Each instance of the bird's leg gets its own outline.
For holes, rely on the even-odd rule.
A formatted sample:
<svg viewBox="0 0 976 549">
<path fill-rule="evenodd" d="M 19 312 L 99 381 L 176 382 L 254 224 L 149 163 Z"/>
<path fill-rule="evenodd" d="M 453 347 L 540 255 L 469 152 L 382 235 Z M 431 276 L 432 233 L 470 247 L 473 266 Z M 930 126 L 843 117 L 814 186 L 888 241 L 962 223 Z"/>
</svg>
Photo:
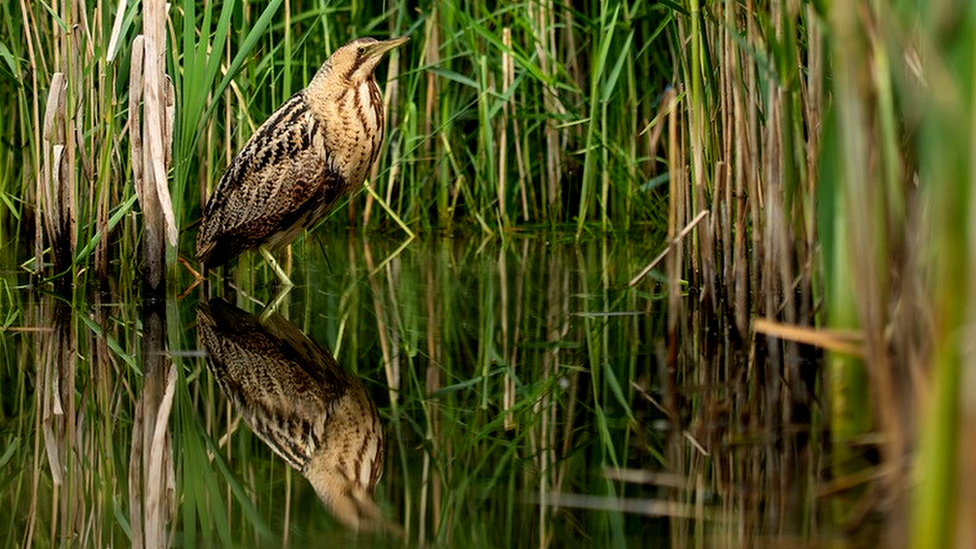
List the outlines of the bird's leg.
<svg viewBox="0 0 976 549">
<path fill-rule="evenodd" d="M 293 283 L 266 246 L 261 244 L 259 251 L 285 287 L 289 288 L 293 287 Z"/>
<path fill-rule="evenodd" d="M 259 318 L 260 323 L 264 323 L 273 314 L 274 314 L 284 301 L 286 297 L 293 288 L 291 285 L 282 285 L 276 293 L 271 302 L 266 305 Z"/>
<path fill-rule="evenodd" d="M 186 269 L 190 271 L 194 277 L 194 280 L 189 287 L 185 289 L 182 293 L 177 296 L 177 300 L 181 300 L 187 296 L 194 288 L 202 283 L 206 279 L 199 272 L 192 267 L 188 261 L 181 257 L 176 258 L 179 263 L 183 265 Z"/>
</svg>

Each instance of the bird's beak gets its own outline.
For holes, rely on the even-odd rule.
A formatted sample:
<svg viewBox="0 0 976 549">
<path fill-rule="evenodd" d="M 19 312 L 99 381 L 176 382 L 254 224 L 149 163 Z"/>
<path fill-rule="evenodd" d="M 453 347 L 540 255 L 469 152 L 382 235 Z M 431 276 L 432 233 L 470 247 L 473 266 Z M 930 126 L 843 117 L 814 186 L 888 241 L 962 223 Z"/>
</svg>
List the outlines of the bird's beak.
<svg viewBox="0 0 976 549">
<path fill-rule="evenodd" d="M 374 43 L 369 46 L 370 50 L 370 57 L 380 57 L 387 52 L 404 44 L 409 40 L 409 36 L 404 36 L 388 40 L 382 41 Z"/>
</svg>

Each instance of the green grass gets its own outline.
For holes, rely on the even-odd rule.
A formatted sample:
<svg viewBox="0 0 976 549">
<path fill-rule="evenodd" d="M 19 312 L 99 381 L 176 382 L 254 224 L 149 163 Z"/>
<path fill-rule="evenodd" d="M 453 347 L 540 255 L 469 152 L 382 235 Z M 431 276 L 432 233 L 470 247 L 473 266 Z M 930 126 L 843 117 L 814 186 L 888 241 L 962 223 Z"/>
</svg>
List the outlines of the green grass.
<svg viewBox="0 0 976 549">
<path fill-rule="evenodd" d="M 389 212 L 374 206 L 374 198 L 360 192 L 329 223 L 365 225 L 373 230 L 391 229 L 398 217 L 416 232 L 450 230 L 472 220 L 493 235 L 526 222 L 556 224 L 576 218 L 578 231 L 627 229 L 660 219 L 658 194 L 641 190 L 647 180 L 664 172 L 640 137 L 671 77 L 666 73 L 669 9 L 643 3 L 595 4 L 578 13 L 558 4 L 520 3 L 488 8 L 440 2 L 419 10 L 395 3 L 384 13 L 369 5 L 342 7 L 321 3 L 290 2 L 201 4 L 188 0 L 172 5 L 159 48 L 165 48 L 164 69 L 175 90 L 171 153 L 166 169 L 175 223 L 180 230 L 178 251 L 187 255 L 203 200 L 235 152 L 266 117 L 309 78 L 335 47 L 357 36 L 411 35 L 411 44 L 378 69 L 378 78 L 391 102 L 385 153 L 370 177 L 378 195 L 390 206 Z M 156 151 L 148 138 L 146 92 L 130 104 L 133 40 L 144 30 L 141 12 L 130 2 L 121 14 L 94 4 L 88 13 L 61 12 L 62 5 L 4 3 L 4 70 L 0 85 L 19 105 L 3 124 L 3 237 L 13 248 L 18 234 L 30 236 L 43 251 L 53 244 L 68 242 L 65 253 L 49 250 L 29 265 L 33 272 L 52 276 L 71 264 L 74 278 L 94 259 L 78 253 L 88 245 L 100 272 L 135 250 L 141 228 L 138 216 L 130 216 L 105 239 L 95 240 L 110 216 L 133 195 L 133 170 L 149 175 L 153 162 L 142 162 L 142 146 Z M 67 199 L 47 205 L 40 197 L 58 181 L 44 170 L 44 157 L 62 144 L 66 152 L 61 188 Z M 57 70 L 67 75 L 63 107 L 54 111 L 55 141 L 46 141 L 43 128 L 52 77 Z M 58 29 L 70 23 L 86 26 L 85 47 L 65 58 L 68 40 Z M 53 221 L 32 225 L 30 219 L 58 214 L 62 207 L 73 211 L 72 224 L 56 231 Z M 23 245 L 15 256 L 24 261 L 33 250 Z M 129 146 L 136 131 L 143 143 Z M 63 139 L 78 132 L 81 140 Z"/>
</svg>

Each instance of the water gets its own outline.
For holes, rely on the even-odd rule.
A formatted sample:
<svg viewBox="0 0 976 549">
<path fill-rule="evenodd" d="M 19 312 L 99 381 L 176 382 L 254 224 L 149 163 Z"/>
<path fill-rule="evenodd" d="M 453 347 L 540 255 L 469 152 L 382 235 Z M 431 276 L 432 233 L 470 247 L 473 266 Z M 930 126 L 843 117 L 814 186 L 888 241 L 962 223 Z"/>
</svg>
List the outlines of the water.
<svg viewBox="0 0 976 549">
<path fill-rule="evenodd" d="M 277 292 L 258 254 L 243 257 L 233 280 L 158 303 L 138 302 L 129 290 L 114 294 L 93 293 L 79 306 L 40 292 L 9 291 L 1 344 L 0 530 L 8 532 L 4 546 L 392 546 L 428 544 L 449 547 L 696 547 L 793 546 L 803 539 L 846 541 L 849 531 L 830 527 L 829 509 L 817 491 L 821 454 L 815 429 L 773 426 L 746 347 L 707 344 L 692 311 L 669 345 L 665 286 L 649 280 L 630 288 L 626 282 L 659 252 L 656 241 L 633 239 L 597 239 L 575 243 L 571 238 L 513 235 L 505 241 L 445 238 L 409 241 L 336 235 L 310 239 L 296 255 L 295 289 L 282 296 L 273 317 L 256 321 Z M 372 421 L 372 405 L 386 441 L 375 498 L 378 527 L 357 532 L 334 504 L 324 505 L 308 480 L 285 462 L 298 446 L 282 448 L 261 418 L 307 401 L 307 394 L 283 403 L 258 390 L 271 379 L 308 371 L 318 381 L 312 395 L 364 394 L 350 410 Z M 209 295 L 225 298 L 248 325 L 213 336 L 197 305 Z M 239 369 L 228 375 L 204 355 L 232 347 Z M 325 405 L 312 414 L 331 421 L 342 413 Z M 174 284 L 186 289 L 192 278 L 182 270 Z M 334 434 L 320 445 L 338 452 Z M 265 375 L 263 383 L 246 381 L 248 373 Z"/>
</svg>

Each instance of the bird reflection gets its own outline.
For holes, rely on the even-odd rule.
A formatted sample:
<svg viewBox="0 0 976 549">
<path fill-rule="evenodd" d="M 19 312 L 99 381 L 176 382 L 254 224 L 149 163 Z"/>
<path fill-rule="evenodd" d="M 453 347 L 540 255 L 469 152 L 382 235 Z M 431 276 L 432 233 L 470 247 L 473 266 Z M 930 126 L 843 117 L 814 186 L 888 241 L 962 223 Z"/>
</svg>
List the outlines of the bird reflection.
<svg viewBox="0 0 976 549">
<path fill-rule="evenodd" d="M 337 519 L 353 529 L 397 531 L 397 527 L 383 517 L 374 499 L 374 490 L 381 474 L 384 457 L 384 437 L 377 410 L 360 379 L 341 368 L 330 353 L 309 339 L 296 327 L 276 314 L 260 323 L 257 317 L 218 299 L 199 304 L 197 317 L 200 336 L 208 352 L 207 363 L 223 391 L 255 434 L 277 454 L 309 480 L 319 497 Z"/>
</svg>

